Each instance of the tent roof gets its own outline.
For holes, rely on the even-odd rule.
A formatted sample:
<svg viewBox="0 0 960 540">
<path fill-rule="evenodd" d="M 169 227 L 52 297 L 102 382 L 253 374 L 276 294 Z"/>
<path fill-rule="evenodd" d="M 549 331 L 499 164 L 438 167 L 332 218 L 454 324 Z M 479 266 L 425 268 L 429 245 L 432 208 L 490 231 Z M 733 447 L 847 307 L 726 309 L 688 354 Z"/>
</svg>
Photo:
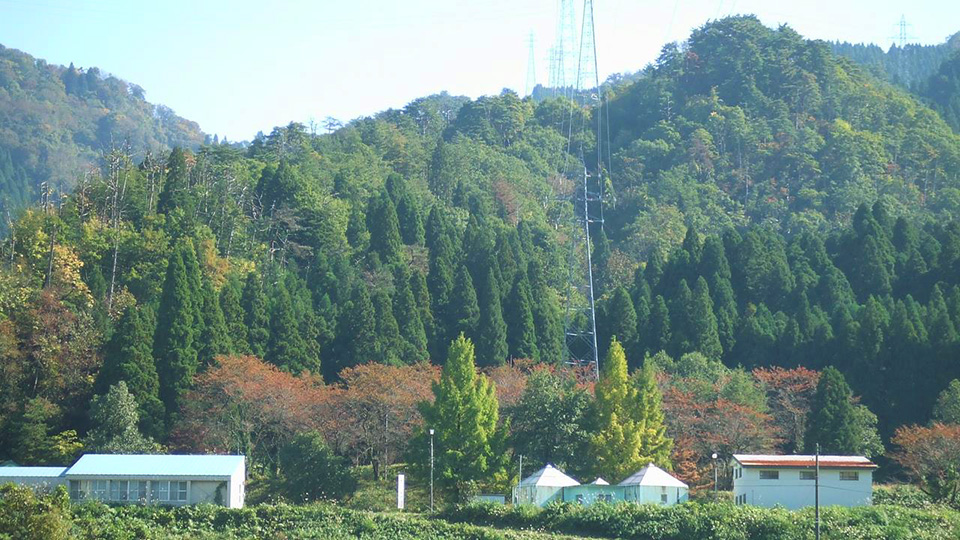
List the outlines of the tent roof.
<svg viewBox="0 0 960 540">
<path fill-rule="evenodd" d="M 609 485 L 609 483 L 601 477 L 599 477 L 594 480 L 591 484 L 596 485 Z"/>
<path fill-rule="evenodd" d="M 620 483 L 621 486 L 637 486 L 678 487 L 687 488 L 687 485 L 670 474 L 652 463 L 650 463 Z"/>
<path fill-rule="evenodd" d="M 581 485 L 576 481 L 548 463 L 546 466 L 521 481 L 519 485 L 524 486 L 566 487 Z"/>
</svg>

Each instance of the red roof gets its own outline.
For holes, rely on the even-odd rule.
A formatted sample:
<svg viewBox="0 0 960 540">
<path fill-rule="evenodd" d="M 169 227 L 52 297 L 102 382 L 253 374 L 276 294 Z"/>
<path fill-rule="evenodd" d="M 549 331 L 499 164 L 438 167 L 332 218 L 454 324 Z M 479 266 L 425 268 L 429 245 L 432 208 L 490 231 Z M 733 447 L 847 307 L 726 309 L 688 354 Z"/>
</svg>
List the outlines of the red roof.
<svg viewBox="0 0 960 540">
<path fill-rule="evenodd" d="M 816 467 L 816 457 L 812 455 L 740 455 L 733 456 L 742 467 L 808 468 Z M 824 468 L 844 468 L 873 469 L 878 467 L 864 456 L 827 456 L 821 455 L 819 459 L 819 467 Z"/>
</svg>

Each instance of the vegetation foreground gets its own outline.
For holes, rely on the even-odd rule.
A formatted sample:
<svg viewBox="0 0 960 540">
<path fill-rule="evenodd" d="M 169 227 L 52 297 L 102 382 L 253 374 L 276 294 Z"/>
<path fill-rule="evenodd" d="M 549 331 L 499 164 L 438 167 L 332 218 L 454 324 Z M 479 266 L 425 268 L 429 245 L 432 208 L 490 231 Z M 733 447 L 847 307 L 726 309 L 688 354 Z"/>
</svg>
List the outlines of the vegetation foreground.
<svg viewBox="0 0 960 540">
<path fill-rule="evenodd" d="M 236 510 L 210 505 L 180 507 L 132 506 L 108 506 L 101 503 L 70 504 L 64 489 L 49 495 L 37 496 L 27 488 L 8 486 L 0 488 L 0 539 L 38 539 L 51 540 L 71 538 L 122 539 L 200 538 L 205 539 L 289 538 L 502 539 L 562 538 L 558 535 L 661 540 L 814 539 L 812 508 L 800 512 L 719 503 L 686 503 L 670 507 L 631 504 L 583 506 L 557 503 L 544 509 L 484 504 L 454 507 L 433 517 L 415 514 L 379 513 L 348 509 L 324 502 L 304 505 L 264 504 Z M 909 508 L 901 505 L 883 504 L 871 507 L 823 509 L 822 533 L 825 540 L 953 539 L 960 537 L 960 512 L 944 507 Z"/>
</svg>

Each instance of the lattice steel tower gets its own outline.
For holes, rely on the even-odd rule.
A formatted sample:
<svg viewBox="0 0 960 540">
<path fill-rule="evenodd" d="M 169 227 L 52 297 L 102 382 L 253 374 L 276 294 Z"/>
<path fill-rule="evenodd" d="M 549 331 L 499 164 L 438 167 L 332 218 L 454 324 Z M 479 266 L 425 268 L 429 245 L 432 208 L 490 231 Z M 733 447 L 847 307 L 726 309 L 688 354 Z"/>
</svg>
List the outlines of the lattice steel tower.
<svg viewBox="0 0 960 540">
<path fill-rule="evenodd" d="M 569 190 L 569 200 L 572 204 L 569 214 L 570 245 L 568 286 L 565 310 L 565 360 L 567 364 L 590 368 L 595 378 L 599 379 L 599 367 L 593 270 L 592 266 L 591 225 L 603 227 L 602 201 L 604 181 L 603 152 L 603 99 L 598 77 L 592 0 L 585 0 L 576 75 L 575 100 L 581 107 L 578 111 L 572 102 L 568 134 L 567 155 L 575 154 L 580 158 L 575 171 L 564 167 L 561 174 L 575 179 Z M 581 141 L 574 149 L 574 124 L 578 124 L 582 131 L 586 128 L 592 108 L 595 124 L 590 127 L 591 131 L 595 128 L 595 149 L 590 149 Z M 595 164 L 593 152 L 587 155 L 590 150 L 595 150 Z"/>
<path fill-rule="evenodd" d="M 555 42 L 550 52 L 550 73 L 548 82 L 555 94 L 567 95 L 570 89 L 576 86 L 576 55 L 578 49 L 575 32 L 575 12 L 573 0 L 558 0 L 558 23 Z"/>
</svg>

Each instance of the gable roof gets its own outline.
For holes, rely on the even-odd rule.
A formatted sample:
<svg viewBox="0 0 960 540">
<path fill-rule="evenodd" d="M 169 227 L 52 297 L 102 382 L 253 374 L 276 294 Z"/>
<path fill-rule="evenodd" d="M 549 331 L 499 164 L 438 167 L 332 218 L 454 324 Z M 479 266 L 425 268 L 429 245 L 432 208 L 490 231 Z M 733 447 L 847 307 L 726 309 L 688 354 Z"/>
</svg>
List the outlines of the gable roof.
<svg viewBox="0 0 960 540">
<path fill-rule="evenodd" d="M 580 483 L 549 464 L 521 481 L 519 485 L 524 486 L 561 487 L 567 487 L 580 485 Z"/>
<path fill-rule="evenodd" d="M 213 476 L 226 477 L 230 476 L 245 465 L 245 458 L 241 455 L 138 455 L 116 454 L 85 454 L 71 467 L 66 472 L 66 476 L 183 476 L 209 477 Z"/>
<path fill-rule="evenodd" d="M 646 466 L 618 484 L 621 486 L 646 486 L 669 487 L 677 487 L 688 488 L 686 484 L 662 469 L 651 463 Z"/>
<path fill-rule="evenodd" d="M 68 469 L 65 467 L 39 467 L 5 466 L 0 468 L 0 477 L 6 478 L 11 477 L 19 477 L 23 478 L 27 477 L 48 478 L 61 477 Z"/>
<path fill-rule="evenodd" d="M 816 466 L 816 455 L 766 455 L 734 454 L 733 458 L 743 467 L 805 468 L 812 468 Z M 841 468 L 874 469 L 878 466 L 863 456 L 820 455 L 818 465 L 822 468 Z"/>
<path fill-rule="evenodd" d="M 609 485 L 609 483 L 601 477 L 598 477 L 593 481 L 589 484 L 596 485 Z"/>
</svg>

